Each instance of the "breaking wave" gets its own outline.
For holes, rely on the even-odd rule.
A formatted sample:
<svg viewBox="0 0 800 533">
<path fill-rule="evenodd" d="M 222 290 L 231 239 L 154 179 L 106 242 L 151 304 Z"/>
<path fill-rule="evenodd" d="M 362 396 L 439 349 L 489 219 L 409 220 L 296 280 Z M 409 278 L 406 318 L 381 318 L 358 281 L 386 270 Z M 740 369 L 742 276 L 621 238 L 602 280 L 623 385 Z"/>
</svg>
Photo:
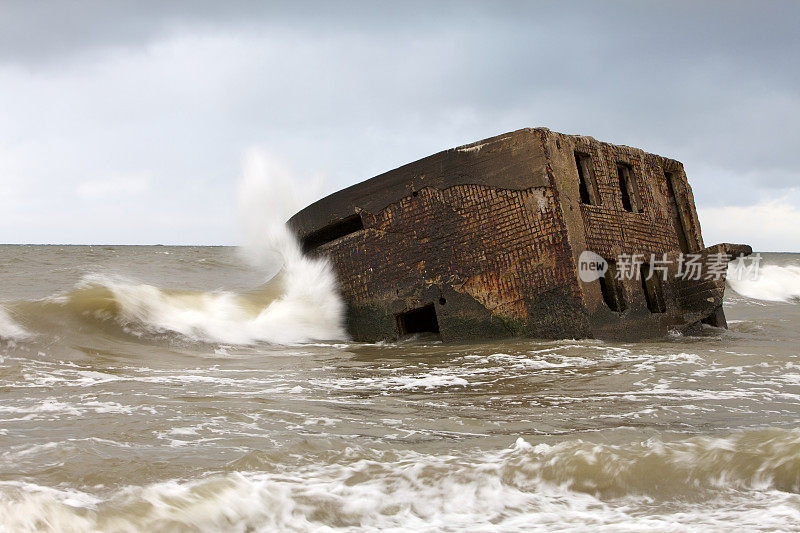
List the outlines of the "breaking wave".
<svg viewBox="0 0 800 533">
<path fill-rule="evenodd" d="M 756 529 L 779 529 L 798 522 L 800 515 L 796 503 L 800 480 L 800 432 L 766 429 L 722 438 L 697 437 L 675 442 L 649 441 L 624 445 L 595 444 L 577 440 L 555 445 L 531 445 L 521 438 L 510 449 L 436 456 L 405 451 L 380 451 L 358 447 L 310 453 L 303 464 L 280 466 L 268 452 L 251 452 L 232 466 L 249 469 L 200 479 L 123 488 L 105 496 L 7 482 L 0 485 L 0 520 L 13 530 L 36 530 L 45 525 L 61 530 L 192 530 L 207 531 L 342 530 L 371 531 L 381 529 L 444 531 L 462 530 L 503 531 L 562 529 L 610 526 L 617 530 L 684 526 L 680 530 L 738 526 Z M 694 504 L 683 501 L 687 493 L 692 494 Z"/>
<path fill-rule="evenodd" d="M 754 280 L 749 276 L 736 276 L 739 262 L 733 262 L 729 265 L 728 284 L 739 294 L 749 298 L 770 301 L 780 301 L 785 302 L 800 299 L 800 266 L 794 265 L 761 265 Z"/>
<path fill-rule="evenodd" d="M 71 291 L 33 302 L 11 302 L 22 319 L 28 318 L 32 324 L 44 320 L 47 327 L 66 328 L 75 320 L 92 322 L 106 328 L 115 325 L 133 335 L 172 333 L 197 341 L 232 344 L 252 344 L 261 342 L 287 344 L 318 340 L 340 340 L 347 337 L 343 325 L 344 305 L 338 293 L 335 275 L 326 259 L 305 257 L 299 244 L 284 221 L 308 199 L 299 198 L 297 183 L 287 170 L 264 152 L 254 151 L 247 155 L 239 188 L 239 209 L 245 236 L 242 255 L 252 268 L 264 273 L 266 283 L 247 292 L 171 290 L 120 277 L 92 274 L 85 276 Z M 0 336 L 18 338 L 26 332 L 10 320 L 0 309 Z M 51 320 L 55 314 L 60 323 Z"/>
<path fill-rule="evenodd" d="M 23 328 L 12 320 L 7 311 L 2 307 L 0 307 L 0 339 L 15 341 L 23 339 L 29 336 L 29 333 Z"/>
<path fill-rule="evenodd" d="M 262 286 L 250 291 L 241 293 L 226 291 L 208 292 L 165 289 L 125 279 L 96 275 L 87 276 L 70 292 L 26 305 L 32 314 L 67 312 L 68 318 L 119 325 L 127 333 L 137 335 L 148 334 L 175 333 L 192 340 L 233 344 L 252 344 L 258 342 L 286 344 L 315 340 L 341 339 L 344 335 L 341 325 L 342 305 L 336 293 L 330 290 L 334 276 L 326 263 L 298 258 L 298 263 L 289 263 L 274 277 Z"/>
</svg>

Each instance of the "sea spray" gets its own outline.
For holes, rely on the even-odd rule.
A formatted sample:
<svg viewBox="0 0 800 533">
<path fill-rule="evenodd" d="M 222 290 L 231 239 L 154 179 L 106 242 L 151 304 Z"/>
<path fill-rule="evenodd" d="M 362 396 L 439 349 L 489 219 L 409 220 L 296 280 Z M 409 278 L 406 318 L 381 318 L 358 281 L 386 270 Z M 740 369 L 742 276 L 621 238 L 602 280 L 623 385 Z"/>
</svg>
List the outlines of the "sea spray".
<svg viewBox="0 0 800 533">
<path fill-rule="evenodd" d="M 760 266 L 757 272 L 751 271 L 756 275 L 751 275 L 741 258 L 730 263 L 728 269 L 727 280 L 732 289 L 741 295 L 750 298 L 768 301 L 788 301 L 800 299 L 800 265 L 782 265 L 770 264 Z"/>
<path fill-rule="evenodd" d="M 264 149 L 252 148 L 245 153 L 242 164 L 242 174 L 237 187 L 238 215 L 243 244 L 238 248 L 243 258 L 255 268 L 275 271 L 281 264 L 296 263 L 302 254 L 299 245 L 286 224 L 291 215 L 321 195 L 323 186 L 321 177 L 302 179 L 293 176 L 285 163 Z"/>
<path fill-rule="evenodd" d="M 29 336 L 29 333 L 23 328 L 12 320 L 7 311 L 2 307 L 0 307 L 0 339 L 14 341 L 20 340 Z"/>
<path fill-rule="evenodd" d="M 283 165 L 263 151 L 252 150 L 245 155 L 238 191 L 243 240 L 239 255 L 250 267 L 263 274 L 264 283 L 248 290 L 181 290 L 164 288 L 173 280 L 166 279 L 158 286 L 115 273 L 87 273 L 71 289 L 37 301 L 9 302 L 9 309 L 31 318 L 45 329 L 59 329 L 92 331 L 141 337 L 178 335 L 183 340 L 240 345 L 267 344 L 293 344 L 315 341 L 341 340 L 347 338 L 343 325 L 344 305 L 337 291 L 337 279 L 326 259 L 306 257 L 286 222 L 290 214 L 312 198 L 315 187 L 293 177 Z M 13 340 L 22 339 L 28 334 L 0 307 L 0 338 Z"/>
<path fill-rule="evenodd" d="M 244 156 L 242 176 L 238 188 L 239 212 L 244 239 L 240 254 L 251 266 L 264 272 L 267 279 L 263 285 L 247 293 L 172 291 L 124 280 L 94 276 L 83 279 L 84 288 L 105 287 L 119 307 L 118 316 L 127 327 L 138 327 L 157 332 L 174 332 L 186 337 L 203 341 L 242 344 L 261 342 L 284 344 L 300 343 L 313 340 L 340 340 L 346 337 L 343 325 L 344 305 L 338 293 L 335 275 L 326 259 L 305 257 L 298 242 L 286 224 L 289 215 L 312 197 L 309 193 L 315 189 L 292 176 L 285 165 L 264 151 L 253 149 Z"/>
<path fill-rule="evenodd" d="M 262 320 L 271 327 L 278 326 L 283 333 L 292 332 L 299 339 L 342 339 L 346 337 L 343 325 L 344 305 L 338 292 L 336 276 L 325 258 L 310 258 L 303 255 L 300 245 L 286 223 L 291 214 L 317 196 L 316 192 L 321 189 L 321 181 L 305 182 L 294 177 L 283 163 L 264 150 L 252 149 L 244 156 L 243 175 L 238 188 L 239 210 L 244 235 L 243 254 L 254 265 L 261 268 L 275 268 L 275 258 L 280 269 L 277 277 L 282 281 L 284 292 L 264 310 Z"/>
</svg>

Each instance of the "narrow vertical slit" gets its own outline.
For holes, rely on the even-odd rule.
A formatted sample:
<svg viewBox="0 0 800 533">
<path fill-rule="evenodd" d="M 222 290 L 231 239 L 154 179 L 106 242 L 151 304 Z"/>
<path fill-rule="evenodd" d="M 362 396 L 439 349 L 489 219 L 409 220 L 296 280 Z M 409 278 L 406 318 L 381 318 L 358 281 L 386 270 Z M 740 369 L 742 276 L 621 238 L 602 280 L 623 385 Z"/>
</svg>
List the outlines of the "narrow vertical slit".
<svg viewBox="0 0 800 533">
<path fill-rule="evenodd" d="M 575 151 L 574 155 L 579 181 L 579 190 L 581 202 L 588 205 L 602 205 L 590 155 Z"/>
<path fill-rule="evenodd" d="M 636 206 L 632 198 L 631 189 L 631 181 L 632 177 L 629 166 L 624 164 L 617 164 L 617 170 L 618 178 L 622 201 L 623 209 L 629 212 L 637 212 Z"/>
<path fill-rule="evenodd" d="M 675 189 L 675 176 L 669 172 L 664 173 L 667 183 L 671 210 L 672 214 L 673 222 L 681 251 L 687 253 L 691 251 L 689 243 L 690 241 L 688 237 L 681 213 L 681 209 Z"/>
<path fill-rule="evenodd" d="M 608 268 L 605 274 L 599 280 L 601 291 L 604 301 L 609 308 L 613 311 L 620 313 L 624 312 L 627 307 L 622 286 L 616 276 L 616 264 L 612 261 L 607 261 Z"/>
<path fill-rule="evenodd" d="M 647 306 L 651 313 L 665 313 L 666 307 L 661 280 L 658 274 L 654 272 L 648 263 L 643 263 L 640 267 L 640 277 L 644 294 L 646 300 Z"/>
</svg>

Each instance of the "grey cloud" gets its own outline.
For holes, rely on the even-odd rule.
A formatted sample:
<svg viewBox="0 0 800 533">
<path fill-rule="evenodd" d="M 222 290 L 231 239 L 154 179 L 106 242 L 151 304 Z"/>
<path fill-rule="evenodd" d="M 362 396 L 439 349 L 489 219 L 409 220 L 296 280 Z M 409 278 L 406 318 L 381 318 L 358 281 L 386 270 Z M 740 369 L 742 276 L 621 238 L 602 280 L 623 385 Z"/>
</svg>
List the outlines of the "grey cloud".
<svg viewBox="0 0 800 533">
<path fill-rule="evenodd" d="M 230 189 L 242 149 L 260 143 L 293 162 L 301 174 L 325 170 L 337 188 L 441 149 L 522 127 L 540 125 L 640 147 L 685 161 L 700 205 L 739 204 L 792 190 L 800 181 L 794 154 L 800 141 L 800 109 L 798 57 L 800 6 L 797 2 L 646 2 L 213 2 L 184 0 L 168 2 L 5 2 L 0 5 L 0 112 L 7 123 L 0 125 L 0 149 L 14 153 L 21 178 L 45 184 L 58 171 L 61 182 L 78 183 L 113 175 L 152 174 L 155 194 L 178 199 L 186 183 L 203 183 L 209 192 L 196 198 L 204 209 L 214 209 L 221 192 Z"/>
</svg>

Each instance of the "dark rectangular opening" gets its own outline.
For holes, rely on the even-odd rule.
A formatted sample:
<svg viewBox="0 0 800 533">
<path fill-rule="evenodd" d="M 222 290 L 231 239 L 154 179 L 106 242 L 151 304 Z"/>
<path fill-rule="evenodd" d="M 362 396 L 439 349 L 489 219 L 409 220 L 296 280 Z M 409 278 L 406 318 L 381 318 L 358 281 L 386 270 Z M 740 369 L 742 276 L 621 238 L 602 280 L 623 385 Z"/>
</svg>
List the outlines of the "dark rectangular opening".
<svg viewBox="0 0 800 533">
<path fill-rule="evenodd" d="M 330 224 L 308 235 L 303 239 L 302 244 L 304 252 L 309 252 L 314 250 L 323 245 L 345 236 L 359 231 L 364 229 L 363 221 L 358 213 Z"/>
<path fill-rule="evenodd" d="M 419 333 L 428 333 L 439 334 L 439 327 L 437 317 L 434 305 L 432 303 L 423 307 L 411 310 L 397 315 L 396 317 L 398 328 L 400 335 L 407 335 Z"/>
<path fill-rule="evenodd" d="M 638 201 L 639 197 L 638 188 L 632 168 L 629 164 L 617 163 L 617 172 L 622 199 L 623 209 L 629 212 L 640 212 Z"/>
<path fill-rule="evenodd" d="M 640 277 L 648 309 L 653 313 L 664 313 L 666 308 L 661 281 L 660 274 L 653 271 L 651 267 L 647 262 L 640 265 Z"/>
<path fill-rule="evenodd" d="M 670 203 L 673 221 L 679 244 L 681 251 L 685 253 L 690 252 L 689 240 L 686 231 L 682 218 L 680 204 L 675 190 L 674 175 L 669 172 L 664 172 L 667 183 Z"/>
<path fill-rule="evenodd" d="M 575 151 L 574 154 L 579 180 L 579 190 L 581 202 L 588 205 L 601 205 L 601 200 L 597 186 L 591 158 L 588 154 Z"/>
<path fill-rule="evenodd" d="M 608 268 L 603 277 L 599 278 L 600 286 L 604 301 L 609 308 L 613 311 L 620 313 L 624 312 L 626 308 L 626 303 L 622 286 L 616 276 L 616 264 L 612 261 L 607 261 Z"/>
</svg>

